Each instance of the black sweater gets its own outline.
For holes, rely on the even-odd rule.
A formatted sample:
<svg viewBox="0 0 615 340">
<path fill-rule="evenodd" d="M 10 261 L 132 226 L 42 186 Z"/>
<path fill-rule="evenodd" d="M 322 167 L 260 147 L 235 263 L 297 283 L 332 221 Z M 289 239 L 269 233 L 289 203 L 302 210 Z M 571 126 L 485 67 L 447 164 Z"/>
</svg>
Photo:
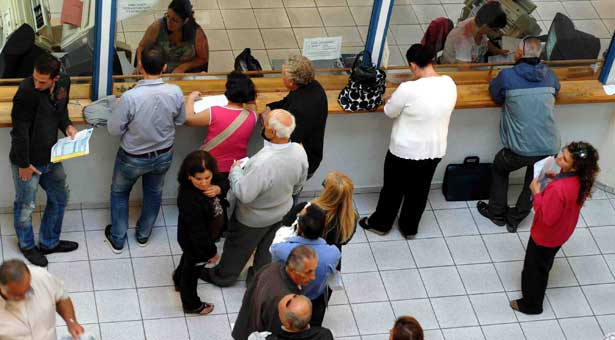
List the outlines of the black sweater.
<svg viewBox="0 0 615 340">
<path fill-rule="evenodd" d="M 184 253 L 199 261 L 206 261 L 216 255 L 217 251 L 214 238 L 210 225 L 213 215 L 212 207 L 210 201 L 212 198 L 205 196 L 202 192 L 191 185 L 180 185 L 177 203 L 179 212 L 178 221 L 177 239 Z M 218 175 L 214 179 L 212 183 L 221 187 L 222 192 L 218 197 L 222 202 L 229 188 L 228 182 Z"/>
<path fill-rule="evenodd" d="M 26 168 L 31 164 L 35 166 L 43 166 L 50 163 L 51 148 L 57 141 L 58 130 L 65 134 L 67 126 L 73 125 L 68 116 L 67 106 L 69 101 L 70 81 L 69 76 L 63 75 L 56 84 L 52 94 L 49 90 L 39 91 L 35 89 L 32 76 L 22 81 L 13 99 L 13 104 L 11 116 L 12 120 L 10 160 L 20 168 Z"/>
<path fill-rule="evenodd" d="M 272 109 L 283 109 L 288 111 L 295 117 L 296 123 L 296 127 L 291 137 L 291 141 L 303 144 L 305 150 L 308 158 L 309 167 L 308 172 L 310 174 L 314 173 L 317 169 L 321 162 L 323 157 L 323 146 L 326 122 L 328 114 L 328 100 L 325 91 L 318 81 L 314 80 L 308 84 L 302 86 L 295 90 L 290 92 L 285 98 L 280 101 L 267 104 Z"/>
</svg>

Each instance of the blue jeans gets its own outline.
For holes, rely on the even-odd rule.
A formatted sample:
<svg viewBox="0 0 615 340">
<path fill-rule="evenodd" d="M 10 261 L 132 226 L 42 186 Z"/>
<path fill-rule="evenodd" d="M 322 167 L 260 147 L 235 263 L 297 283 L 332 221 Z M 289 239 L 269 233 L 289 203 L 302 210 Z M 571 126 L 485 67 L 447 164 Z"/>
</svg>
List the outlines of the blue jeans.
<svg viewBox="0 0 615 340">
<path fill-rule="evenodd" d="M 138 178 L 142 177 L 143 193 L 143 205 L 140 217 L 136 226 L 136 236 L 138 240 L 147 240 L 151 234 L 152 228 L 160 209 L 165 174 L 169 170 L 173 155 L 172 151 L 150 158 L 139 158 L 130 156 L 120 148 L 117 154 L 114 169 L 111 188 L 111 218 L 112 222 L 111 237 L 115 247 L 123 247 L 126 238 L 128 226 L 129 198 L 132 187 Z"/>
<path fill-rule="evenodd" d="M 41 175 L 33 174 L 29 180 L 24 181 L 19 177 L 18 166 L 14 164 L 11 165 L 15 187 L 14 216 L 14 225 L 20 249 L 25 250 L 32 249 L 35 245 L 33 228 L 32 223 L 32 213 L 35 207 L 36 196 L 39 185 L 46 191 L 47 201 L 43 217 L 41 221 L 39 239 L 39 245 L 44 248 L 51 249 L 58 246 L 65 209 L 68 201 L 69 192 L 66 182 L 66 175 L 61 163 L 51 163 L 44 166 L 38 166 L 37 169 L 42 173 Z"/>
</svg>

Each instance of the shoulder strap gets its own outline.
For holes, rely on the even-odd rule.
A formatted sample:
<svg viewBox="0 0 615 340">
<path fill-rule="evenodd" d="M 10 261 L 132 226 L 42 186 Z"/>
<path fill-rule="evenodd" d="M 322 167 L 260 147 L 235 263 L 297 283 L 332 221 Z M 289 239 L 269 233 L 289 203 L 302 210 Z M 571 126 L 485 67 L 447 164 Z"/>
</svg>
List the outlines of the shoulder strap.
<svg viewBox="0 0 615 340">
<path fill-rule="evenodd" d="M 246 121 L 250 114 L 248 110 L 243 109 L 239 115 L 219 134 L 213 138 L 211 140 L 201 147 L 200 149 L 208 152 L 213 149 L 217 146 L 225 141 L 229 137 Z"/>
</svg>

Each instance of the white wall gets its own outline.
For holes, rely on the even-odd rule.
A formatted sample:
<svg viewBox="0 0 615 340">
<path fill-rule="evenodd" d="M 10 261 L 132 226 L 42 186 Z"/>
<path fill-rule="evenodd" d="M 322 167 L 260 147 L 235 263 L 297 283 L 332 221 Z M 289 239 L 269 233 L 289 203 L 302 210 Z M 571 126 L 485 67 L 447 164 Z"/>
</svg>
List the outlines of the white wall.
<svg viewBox="0 0 615 340">
<path fill-rule="evenodd" d="M 364 114 L 331 115 L 328 120 L 325 141 L 324 159 L 313 179 L 307 183 L 305 190 L 318 191 L 325 173 L 332 170 L 339 170 L 349 174 L 358 189 L 375 189 L 381 185 L 383 162 L 387 147 L 392 122 L 381 113 L 366 113 Z M 461 161 L 467 155 L 478 155 L 482 161 L 491 162 L 494 155 L 501 147 L 499 140 L 499 124 L 500 108 L 484 109 L 457 110 L 453 113 L 449 134 L 447 155 L 440 164 L 434 178 L 434 183 L 441 183 L 446 164 Z M 71 191 L 70 203 L 84 203 L 88 205 L 106 204 L 109 199 L 109 191 L 113 165 L 119 141 L 117 137 L 109 136 L 104 128 L 96 128 L 91 143 L 91 152 L 89 156 L 64 162 Z M 594 143 L 598 148 L 606 138 L 614 104 L 589 104 L 557 106 L 557 117 L 564 143 L 576 139 L 582 139 Z M 187 153 L 201 144 L 206 130 L 202 128 L 179 127 L 173 164 L 167 176 L 164 197 L 170 199 L 176 197 L 177 184 L 175 178 L 180 162 Z M 2 128 L 0 132 L 0 178 L 4 179 L 0 185 L 0 207 L 5 208 L 13 206 L 14 190 L 8 157 L 10 146 L 10 128 Z M 249 149 L 252 154 L 263 145 L 256 132 Z M 137 183 L 131 199 L 136 200 L 141 197 L 140 183 Z"/>
</svg>

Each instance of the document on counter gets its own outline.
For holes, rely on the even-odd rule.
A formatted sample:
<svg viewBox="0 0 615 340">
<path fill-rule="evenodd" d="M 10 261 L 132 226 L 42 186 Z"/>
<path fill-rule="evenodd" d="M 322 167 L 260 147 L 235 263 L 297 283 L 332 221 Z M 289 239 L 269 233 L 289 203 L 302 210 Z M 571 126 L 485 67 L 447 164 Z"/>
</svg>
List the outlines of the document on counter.
<svg viewBox="0 0 615 340">
<path fill-rule="evenodd" d="M 228 105 L 228 99 L 223 95 L 216 95 L 214 96 L 210 96 L 202 97 L 198 100 L 194 102 L 194 114 L 201 112 L 208 109 L 213 106 L 224 106 Z"/>
<path fill-rule="evenodd" d="M 69 159 L 87 155 L 89 154 L 89 144 L 90 138 L 93 132 L 93 127 L 88 129 L 82 130 L 77 133 L 74 140 L 69 137 L 62 138 L 52 147 L 51 154 L 51 162 L 56 163 Z"/>
<path fill-rule="evenodd" d="M 604 90 L 606 94 L 610 96 L 611 95 L 615 94 L 615 85 L 603 85 Z"/>
<path fill-rule="evenodd" d="M 545 177 L 546 179 L 546 172 L 551 171 L 555 171 L 556 167 L 555 159 L 553 156 L 549 156 L 539 161 L 534 164 L 534 178 L 540 180 L 538 181 L 542 181 Z"/>
</svg>

